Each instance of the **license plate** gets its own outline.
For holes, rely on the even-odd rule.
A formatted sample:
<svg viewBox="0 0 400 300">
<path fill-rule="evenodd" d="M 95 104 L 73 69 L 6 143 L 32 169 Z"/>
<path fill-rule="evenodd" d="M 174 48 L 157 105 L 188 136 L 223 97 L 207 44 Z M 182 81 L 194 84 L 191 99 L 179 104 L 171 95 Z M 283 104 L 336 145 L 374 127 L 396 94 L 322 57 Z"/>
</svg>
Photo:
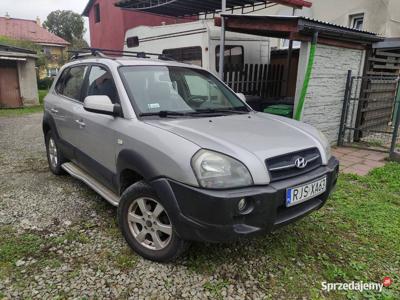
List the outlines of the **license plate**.
<svg viewBox="0 0 400 300">
<path fill-rule="evenodd" d="M 293 206 L 311 199 L 317 196 L 322 194 L 326 191 L 327 187 L 327 177 L 325 177 L 314 181 L 297 187 L 288 188 L 286 192 L 286 206 L 288 207 Z"/>
</svg>

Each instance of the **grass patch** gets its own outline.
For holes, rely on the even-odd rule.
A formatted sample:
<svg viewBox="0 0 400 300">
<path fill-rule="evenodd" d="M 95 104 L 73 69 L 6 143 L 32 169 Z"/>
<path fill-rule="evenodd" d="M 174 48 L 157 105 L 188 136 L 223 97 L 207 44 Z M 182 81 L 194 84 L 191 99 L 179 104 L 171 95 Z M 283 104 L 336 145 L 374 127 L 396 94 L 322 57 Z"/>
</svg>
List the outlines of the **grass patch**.
<svg viewBox="0 0 400 300">
<path fill-rule="evenodd" d="M 40 105 L 43 105 L 44 99 L 48 93 L 48 90 L 39 90 L 38 93 L 39 97 L 39 101 Z"/>
<path fill-rule="evenodd" d="M 4 109 L 0 109 L 0 117 L 10 117 L 24 115 L 41 112 L 43 112 L 43 106 L 41 105 L 37 106 L 35 106 L 22 108 Z"/>
<path fill-rule="evenodd" d="M 203 285 L 204 289 L 210 292 L 210 293 L 213 297 L 213 299 L 224 299 L 224 295 L 222 293 L 223 288 L 227 288 L 229 284 L 228 282 L 221 280 L 213 282 L 207 282 Z"/>
<path fill-rule="evenodd" d="M 215 276 L 223 281 L 243 284 L 250 280 L 267 294 L 272 299 L 279 297 L 290 299 L 306 298 L 311 299 L 367 299 L 400 299 L 400 164 L 389 162 L 386 166 L 374 170 L 364 178 L 354 175 L 340 175 L 337 189 L 322 209 L 293 224 L 260 238 L 228 245 L 213 245 L 197 244 L 192 247 L 183 263 L 193 272 Z M 355 291 L 322 291 L 322 282 L 346 282 L 357 281 L 381 283 L 385 276 L 391 277 L 395 282 L 381 293 L 370 291 L 359 292 Z M 212 290 L 213 286 L 207 288 Z"/>
</svg>

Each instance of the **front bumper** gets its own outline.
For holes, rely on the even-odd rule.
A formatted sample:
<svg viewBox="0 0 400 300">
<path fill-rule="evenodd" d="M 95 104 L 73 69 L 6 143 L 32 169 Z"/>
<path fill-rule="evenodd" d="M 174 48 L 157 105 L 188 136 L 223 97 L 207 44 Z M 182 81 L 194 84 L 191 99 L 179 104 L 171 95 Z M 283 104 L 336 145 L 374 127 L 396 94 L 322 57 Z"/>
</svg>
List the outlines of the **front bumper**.
<svg viewBox="0 0 400 300">
<path fill-rule="evenodd" d="M 266 232 L 295 221 L 311 212 L 320 208 L 324 205 L 336 183 L 339 170 L 339 161 L 332 156 L 327 166 L 323 166 L 304 175 L 273 183 L 267 186 L 256 186 L 244 188 L 227 190 L 208 190 L 189 186 L 164 178 L 153 181 L 152 185 L 156 191 L 161 201 L 167 210 L 179 236 L 183 239 L 188 240 L 214 242 L 228 241 Z M 327 191 L 315 198 L 288 208 L 285 205 L 286 188 L 300 185 L 321 177 L 327 175 Z M 246 199 L 248 204 L 247 208 L 243 213 L 238 210 L 238 203 L 242 197 Z"/>
</svg>

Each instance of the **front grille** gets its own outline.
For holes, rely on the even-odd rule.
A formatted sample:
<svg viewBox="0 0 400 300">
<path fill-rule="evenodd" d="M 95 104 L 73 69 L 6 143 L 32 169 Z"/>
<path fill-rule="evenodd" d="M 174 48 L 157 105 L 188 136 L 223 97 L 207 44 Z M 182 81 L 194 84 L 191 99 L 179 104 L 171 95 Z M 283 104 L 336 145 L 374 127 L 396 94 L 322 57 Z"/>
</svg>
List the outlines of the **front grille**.
<svg viewBox="0 0 400 300">
<path fill-rule="evenodd" d="M 319 150 L 316 148 L 308 149 L 279 156 L 268 159 L 265 162 L 270 175 L 271 182 L 273 182 L 297 176 L 307 173 L 321 166 L 322 162 L 321 156 Z M 307 165 L 303 168 L 299 168 L 295 165 L 296 159 L 303 158 L 307 161 Z"/>
</svg>

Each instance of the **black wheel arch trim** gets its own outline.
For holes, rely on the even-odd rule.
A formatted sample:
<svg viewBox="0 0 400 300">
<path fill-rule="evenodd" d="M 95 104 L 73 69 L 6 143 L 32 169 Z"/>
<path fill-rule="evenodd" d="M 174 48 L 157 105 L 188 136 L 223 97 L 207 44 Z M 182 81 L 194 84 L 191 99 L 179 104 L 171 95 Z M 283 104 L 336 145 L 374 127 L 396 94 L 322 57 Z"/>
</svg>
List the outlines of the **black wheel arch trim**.
<svg viewBox="0 0 400 300">
<path fill-rule="evenodd" d="M 47 127 L 54 133 L 56 138 L 59 139 L 60 139 L 59 133 L 58 133 L 55 121 L 53 117 L 49 112 L 45 111 L 43 116 L 42 127 L 43 132 L 44 136 L 46 135 L 47 131 L 46 132 L 46 127 Z"/>
<path fill-rule="evenodd" d="M 127 170 L 131 170 L 135 172 L 139 175 L 143 177 L 147 182 L 149 182 L 161 176 L 158 172 L 156 167 L 150 161 L 145 158 L 139 153 L 131 149 L 124 149 L 119 152 L 117 160 L 117 171 L 118 181 L 120 181 L 120 178 L 123 171 Z"/>
</svg>

